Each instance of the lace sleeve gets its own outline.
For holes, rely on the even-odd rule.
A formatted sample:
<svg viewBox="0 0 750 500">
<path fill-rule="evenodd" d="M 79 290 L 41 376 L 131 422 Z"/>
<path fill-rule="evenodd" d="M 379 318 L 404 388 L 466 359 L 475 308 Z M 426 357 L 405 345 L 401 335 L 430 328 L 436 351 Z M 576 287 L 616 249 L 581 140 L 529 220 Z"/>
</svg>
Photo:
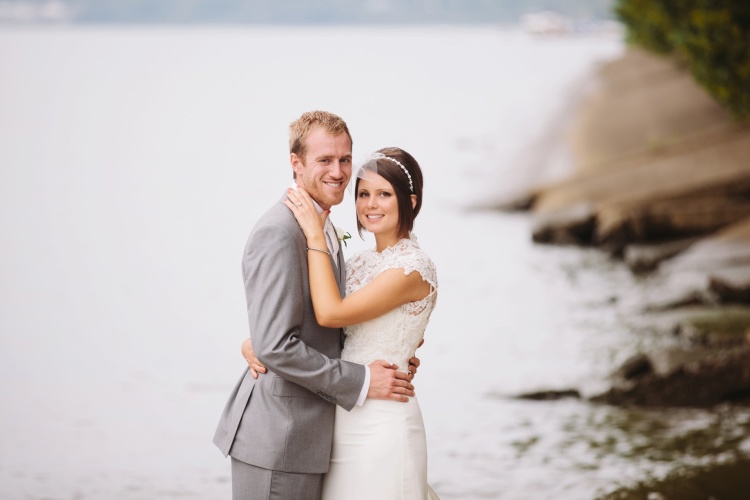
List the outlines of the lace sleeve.
<svg viewBox="0 0 750 500">
<path fill-rule="evenodd" d="M 434 293 L 438 288 L 436 270 L 434 264 L 424 251 L 415 246 L 407 246 L 394 252 L 385 259 L 379 271 L 382 272 L 389 269 L 403 269 L 405 275 L 408 275 L 415 271 L 421 275 L 422 279 L 428 282 L 431 286 Z"/>
<path fill-rule="evenodd" d="M 390 269 L 402 269 L 405 276 L 417 271 L 423 280 L 429 283 L 431 287 L 430 293 L 420 301 L 408 303 L 402 306 L 403 310 L 409 315 L 416 316 L 425 311 L 430 312 L 435 303 L 438 285 L 435 265 L 417 243 L 413 234 L 412 237 L 400 240 L 394 247 L 390 247 L 379 253 L 373 250 L 363 252 L 356 254 L 347 261 L 347 283 L 346 290 L 348 295 L 365 286 L 381 273 Z"/>
</svg>

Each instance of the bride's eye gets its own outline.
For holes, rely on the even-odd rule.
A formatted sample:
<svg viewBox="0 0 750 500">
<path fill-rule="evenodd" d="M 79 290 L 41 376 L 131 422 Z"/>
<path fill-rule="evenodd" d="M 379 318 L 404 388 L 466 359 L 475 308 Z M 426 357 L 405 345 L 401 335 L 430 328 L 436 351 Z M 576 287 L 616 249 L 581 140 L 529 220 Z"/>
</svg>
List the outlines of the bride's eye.
<svg viewBox="0 0 750 500">
<path fill-rule="evenodd" d="M 358 195 L 358 197 L 363 198 L 367 196 L 368 194 L 368 193 L 364 191 L 360 191 Z"/>
</svg>

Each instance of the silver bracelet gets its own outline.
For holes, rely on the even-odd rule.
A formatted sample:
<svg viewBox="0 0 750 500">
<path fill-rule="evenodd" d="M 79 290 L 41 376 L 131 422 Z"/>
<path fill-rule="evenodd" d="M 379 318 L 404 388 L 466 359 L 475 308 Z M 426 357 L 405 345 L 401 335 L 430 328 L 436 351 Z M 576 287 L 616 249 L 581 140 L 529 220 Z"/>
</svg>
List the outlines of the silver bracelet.
<svg viewBox="0 0 750 500">
<path fill-rule="evenodd" d="M 330 256 L 331 255 L 329 251 L 317 248 L 309 247 L 307 247 L 307 251 L 312 250 L 324 253 Z"/>
</svg>

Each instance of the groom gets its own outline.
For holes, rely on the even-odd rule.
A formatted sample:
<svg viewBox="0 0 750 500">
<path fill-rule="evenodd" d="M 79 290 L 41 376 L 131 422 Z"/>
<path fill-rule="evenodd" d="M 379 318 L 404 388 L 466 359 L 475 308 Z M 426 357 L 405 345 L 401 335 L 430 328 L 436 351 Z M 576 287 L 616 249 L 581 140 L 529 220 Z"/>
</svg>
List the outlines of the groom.
<svg viewBox="0 0 750 500">
<path fill-rule="evenodd" d="M 292 213 L 283 203 L 286 195 L 255 224 L 246 245 L 242 265 L 252 346 L 258 358 L 270 374 L 256 379 L 250 369 L 246 370 L 233 390 L 223 412 L 213 440 L 224 454 L 232 457 L 233 500 L 290 499 L 317 499 L 320 495 L 323 474 L 328 471 L 336 404 L 349 411 L 369 398 L 405 401 L 414 394 L 409 375 L 395 370 L 396 366 L 380 360 L 366 366 L 340 360 L 343 330 L 319 326 L 316 321 L 309 290 L 306 240 Z M 346 122 L 329 112 L 313 111 L 304 114 L 290 125 L 290 160 L 294 175 L 294 184 L 303 187 L 317 203 L 321 212 L 340 203 L 352 172 L 352 141 Z M 340 291 L 344 295 L 345 277 L 344 261 L 337 237 L 331 226 L 328 246 Z"/>
</svg>

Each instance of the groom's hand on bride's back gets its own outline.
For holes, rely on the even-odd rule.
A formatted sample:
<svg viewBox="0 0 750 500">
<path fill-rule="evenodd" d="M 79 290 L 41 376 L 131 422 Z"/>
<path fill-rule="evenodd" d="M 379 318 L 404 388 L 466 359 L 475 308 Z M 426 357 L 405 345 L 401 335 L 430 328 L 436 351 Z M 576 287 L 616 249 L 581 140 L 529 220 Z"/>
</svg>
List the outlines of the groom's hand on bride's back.
<svg viewBox="0 0 750 500">
<path fill-rule="evenodd" d="M 370 384 L 367 396 L 369 398 L 387 400 L 393 400 L 401 402 L 408 402 L 408 397 L 414 396 L 414 388 L 409 380 L 411 376 L 406 373 L 397 370 L 398 366 L 382 360 L 377 360 L 369 365 L 370 371 Z"/>
</svg>

